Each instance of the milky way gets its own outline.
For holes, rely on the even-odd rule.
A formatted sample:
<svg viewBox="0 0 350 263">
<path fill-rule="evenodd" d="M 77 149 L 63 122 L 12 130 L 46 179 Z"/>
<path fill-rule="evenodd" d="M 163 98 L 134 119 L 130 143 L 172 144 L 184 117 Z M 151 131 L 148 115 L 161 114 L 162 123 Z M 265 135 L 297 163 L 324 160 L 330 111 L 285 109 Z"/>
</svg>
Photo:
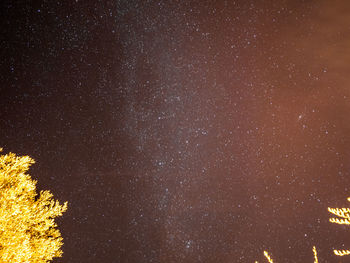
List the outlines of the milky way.
<svg viewBox="0 0 350 263">
<path fill-rule="evenodd" d="M 332 249 L 350 248 L 350 229 L 329 224 L 327 207 L 346 206 L 350 182 L 350 119 L 349 59 L 350 49 L 350 4 L 346 1 L 144 1 L 76 1 L 69 3 L 46 1 L 37 4 L 1 3 L 2 10 L 6 10 L 1 23 L 2 38 L 0 136 L 3 150 L 29 155 L 37 161 L 30 171 L 40 189 L 50 189 L 58 199 L 70 203 L 67 213 L 58 221 L 64 240 L 64 257 L 53 262 L 201 262 L 264 262 L 263 251 L 268 250 L 275 262 L 313 262 L 312 245 L 317 246 L 320 262 L 337 262 Z"/>
</svg>

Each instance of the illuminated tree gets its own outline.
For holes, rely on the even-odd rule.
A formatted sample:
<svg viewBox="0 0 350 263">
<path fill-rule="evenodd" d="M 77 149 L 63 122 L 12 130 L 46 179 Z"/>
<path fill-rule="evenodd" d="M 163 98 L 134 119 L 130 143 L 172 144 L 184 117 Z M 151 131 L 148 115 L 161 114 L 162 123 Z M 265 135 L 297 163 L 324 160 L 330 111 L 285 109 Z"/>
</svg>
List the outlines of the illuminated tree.
<svg viewBox="0 0 350 263">
<path fill-rule="evenodd" d="M 350 208 L 332 208 L 328 207 L 328 211 L 332 214 L 336 216 L 335 218 L 330 218 L 329 221 L 336 224 L 343 225 L 350 225 Z M 338 256 L 343 256 L 350 255 L 350 250 L 333 250 L 334 254 Z M 317 253 L 315 245 L 313 248 L 314 258 L 314 263 L 318 263 L 318 260 Z M 273 263 L 273 261 L 267 251 L 264 251 L 264 255 L 268 261 L 269 263 Z M 346 199 L 350 202 L 350 196 Z M 255 263 L 259 263 L 256 260 Z"/>
<path fill-rule="evenodd" d="M 31 178 L 26 172 L 35 161 L 27 156 L 19 157 L 12 153 L 4 155 L 0 155 L 0 263 L 19 263 L 28 262 L 45 263 L 50 261 L 55 257 L 61 257 L 63 252 L 61 251 L 62 241 L 63 240 L 54 220 L 55 217 L 60 216 L 67 210 L 67 201 L 62 206 L 58 201 L 53 200 L 53 195 L 48 191 L 41 191 L 38 195 L 36 191 L 36 181 Z"/>
<path fill-rule="evenodd" d="M 350 225 L 350 209 L 348 208 L 332 208 L 328 207 L 328 211 L 338 217 L 339 218 L 331 218 L 328 220 L 332 223 L 338 224 L 342 225 L 342 224 L 346 225 Z M 340 256 L 350 255 L 350 250 L 335 250 L 333 251 L 335 255 Z M 350 201 L 350 197 L 346 200 Z"/>
</svg>

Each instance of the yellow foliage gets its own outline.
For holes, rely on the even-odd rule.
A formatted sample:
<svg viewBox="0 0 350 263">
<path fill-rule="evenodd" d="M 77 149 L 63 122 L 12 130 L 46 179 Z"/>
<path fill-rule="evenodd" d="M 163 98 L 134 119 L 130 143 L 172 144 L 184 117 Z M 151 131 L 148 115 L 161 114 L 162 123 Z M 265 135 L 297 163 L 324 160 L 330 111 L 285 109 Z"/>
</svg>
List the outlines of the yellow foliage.
<svg viewBox="0 0 350 263">
<path fill-rule="evenodd" d="M 314 259 L 314 263 L 318 263 L 317 251 L 315 246 L 313 246 Z"/>
<path fill-rule="evenodd" d="M 62 241 L 63 240 L 54 220 L 55 217 L 60 216 L 67 210 L 67 201 L 62 206 L 58 201 L 53 200 L 53 195 L 48 191 L 41 191 L 38 196 L 36 192 L 36 182 L 26 173 L 30 165 L 34 163 L 34 160 L 27 156 L 19 157 L 12 153 L 4 155 L 0 155 L 0 263 L 21 263 L 26 262 L 45 263 L 50 261 L 55 257 L 61 257 L 63 252 L 61 251 Z"/>
<path fill-rule="evenodd" d="M 329 220 L 331 223 L 340 224 L 350 225 L 350 209 L 348 208 L 332 208 L 328 207 L 328 211 L 333 214 L 340 218 L 330 218 Z M 350 250 L 333 250 L 334 254 L 338 256 L 341 256 L 350 255 Z M 349 201 L 350 201 L 350 197 L 346 199 Z"/>
<path fill-rule="evenodd" d="M 328 220 L 332 223 L 350 225 L 350 208 L 332 208 L 328 207 L 328 211 L 332 214 L 338 217 L 339 218 L 331 218 Z M 350 250 L 333 250 L 334 254 L 338 256 L 343 256 L 350 255 Z M 318 259 L 316 247 L 314 245 L 313 249 L 314 259 L 314 263 L 318 263 Z M 264 256 L 265 256 L 269 263 L 273 263 L 272 259 L 269 255 L 267 251 L 264 251 Z M 346 199 L 350 202 L 350 196 Z M 257 261 L 254 263 L 258 263 Z"/>
<path fill-rule="evenodd" d="M 331 218 L 328 220 L 332 223 L 341 224 L 345 224 L 349 225 L 350 223 L 350 209 L 348 208 L 332 208 L 328 207 L 328 211 L 333 214 L 341 218 Z"/>
<path fill-rule="evenodd" d="M 334 254 L 338 256 L 341 256 L 350 255 L 350 250 L 334 250 Z"/>
<path fill-rule="evenodd" d="M 317 247 L 313 246 L 314 259 L 314 263 L 318 263 L 318 260 L 316 248 Z M 267 251 L 264 251 L 264 255 L 268 261 L 269 263 L 273 263 L 273 261 L 271 257 L 270 256 Z M 255 263 L 258 263 L 258 261 L 255 261 Z M 349 252 L 350 254 L 350 251 Z"/>
<path fill-rule="evenodd" d="M 269 255 L 267 251 L 264 251 L 264 255 L 267 259 L 269 262 L 269 263 L 273 263 L 273 261 Z"/>
</svg>

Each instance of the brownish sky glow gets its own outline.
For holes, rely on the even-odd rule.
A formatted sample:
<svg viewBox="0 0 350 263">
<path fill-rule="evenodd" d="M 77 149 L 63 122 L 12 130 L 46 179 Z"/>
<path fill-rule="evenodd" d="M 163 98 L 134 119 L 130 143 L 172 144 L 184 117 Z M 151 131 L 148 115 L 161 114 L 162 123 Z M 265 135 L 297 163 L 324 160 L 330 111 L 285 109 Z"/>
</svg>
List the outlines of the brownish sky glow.
<svg viewBox="0 0 350 263">
<path fill-rule="evenodd" d="M 317 246 L 320 262 L 340 262 L 332 254 L 333 249 L 350 248 L 350 228 L 331 225 L 328 220 L 327 206 L 346 206 L 350 183 L 350 1 L 342 1 L 139 1 L 135 0 L 95 1 L 76 0 L 27 2 L 1 1 L 1 42 L 0 146 L 6 151 L 31 155 L 38 163 L 30 170 L 40 189 L 50 189 L 58 199 L 70 202 L 69 209 L 59 222 L 65 242 L 63 258 L 55 261 L 65 263 L 114 262 L 118 263 L 165 262 L 245 263 L 263 260 L 263 251 L 268 250 L 275 262 L 313 262 L 312 245 Z"/>
</svg>

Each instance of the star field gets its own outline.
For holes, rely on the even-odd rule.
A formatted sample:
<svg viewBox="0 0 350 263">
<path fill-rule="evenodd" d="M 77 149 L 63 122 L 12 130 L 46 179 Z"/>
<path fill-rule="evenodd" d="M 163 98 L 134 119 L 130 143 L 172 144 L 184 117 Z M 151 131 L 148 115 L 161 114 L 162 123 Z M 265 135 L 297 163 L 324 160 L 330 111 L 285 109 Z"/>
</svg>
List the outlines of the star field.
<svg viewBox="0 0 350 263">
<path fill-rule="evenodd" d="M 327 207 L 347 207 L 350 179 L 350 120 L 349 58 L 350 4 L 345 1 L 168 1 L 76 1 L 1 2 L 1 50 L 0 145 L 4 150 L 32 156 L 37 162 L 29 172 L 38 182 L 39 189 L 50 189 L 57 199 L 69 202 L 68 211 L 57 221 L 64 240 L 63 257 L 53 262 L 255 262 L 264 262 L 263 251 L 268 250 L 275 262 L 313 262 L 312 245 L 317 247 L 320 262 L 339 262 L 331 250 L 350 248 L 349 228 L 329 224 Z"/>
</svg>

